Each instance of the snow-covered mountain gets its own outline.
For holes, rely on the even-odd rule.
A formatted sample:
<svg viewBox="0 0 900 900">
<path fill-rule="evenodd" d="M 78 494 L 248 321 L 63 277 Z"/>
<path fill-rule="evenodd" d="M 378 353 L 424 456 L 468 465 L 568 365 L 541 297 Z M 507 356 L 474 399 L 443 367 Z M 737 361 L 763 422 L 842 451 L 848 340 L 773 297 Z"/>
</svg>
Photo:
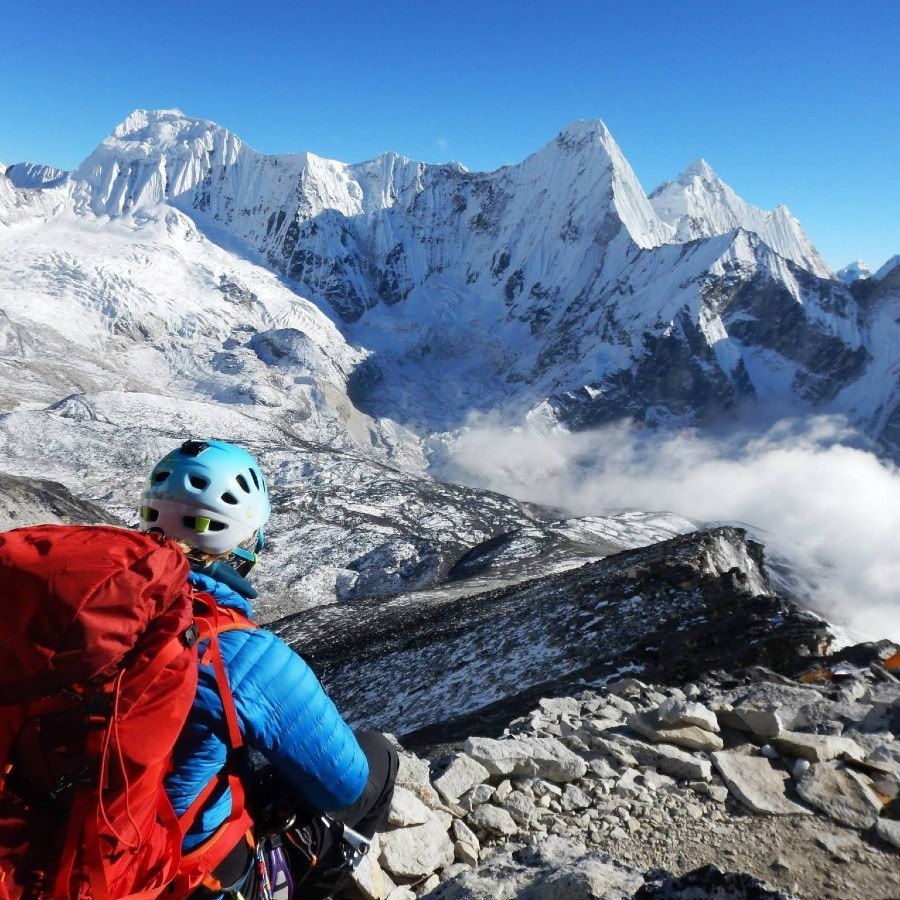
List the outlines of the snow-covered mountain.
<svg viewBox="0 0 900 900">
<path fill-rule="evenodd" d="M 897 330 L 887 276 L 861 293 L 835 278 L 784 206 L 769 214 L 744 202 L 701 161 L 648 197 L 607 128 L 599 121 L 575 122 L 523 163 L 487 173 L 471 173 L 458 164 L 426 165 L 390 153 L 354 166 L 308 154 L 265 156 L 217 124 L 167 110 L 134 112 L 72 173 L 29 163 L 0 169 L 0 403 L 9 412 L 0 426 L 15 449 L 15 432 L 32 434 L 35 452 L 64 416 L 87 423 L 93 440 L 108 416 L 164 417 L 189 428 L 183 409 L 196 409 L 205 428 L 218 420 L 251 439 L 311 442 L 422 474 L 431 437 L 464 426 L 473 412 L 491 412 L 510 421 L 581 428 L 627 416 L 659 425 L 705 421 L 738 404 L 784 404 L 845 413 L 895 453 Z M 13 449 L 5 467 L 15 474 L 25 457 Z M 98 480 L 90 496 L 103 496 Z"/>
<path fill-rule="evenodd" d="M 875 280 L 883 280 L 892 272 L 900 266 L 900 254 L 896 254 L 886 261 L 883 266 L 878 269 L 874 276 Z"/>
<path fill-rule="evenodd" d="M 872 360 L 861 338 L 858 302 L 831 273 L 785 206 L 769 214 L 744 202 L 701 161 L 648 197 L 606 127 L 599 121 L 576 122 L 523 163 L 488 173 L 470 173 L 458 164 L 430 166 L 388 153 L 366 163 L 348 165 L 309 154 L 264 156 L 218 125 L 170 111 L 132 113 L 72 174 L 32 174 L 29 189 L 8 178 L 0 188 L 0 222 L 32 221 L 26 241 L 34 248 L 65 221 L 70 232 L 52 240 L 55 251 L 66 246 L 72 230 L 144 242 L 149 233 L 169 258 L 183 256 L 186 242 L 214 255 L 229 251 L 265 279 L 277 272 L 288 288 L 337 324 L 325 342 L 298 327 L 325 356 L 345 358 L 340 380 L 354 406 L 378 422 L 388 419 L 421 434 L 460 426 L 472 412 L 502 409 L 512 419 L 560 420 L 577 428 L 627 415 L 654 422 L 693 421 L 740 402 L 796 401 L 830 411 L 844 388 L 860 379 Z M 860 417 L 870 417 L 885 398 L 873 396 Z M 168 306 L 177 316 L 191 301 Z M 20 263 L 17 284 L 28 282 Z"/>
<path fill-rule="evenodd" d="M 846 285 L 850 285 L 857 281 L 868 279 L 873 275 L 868 263 L 860 259 L 853 261 L 841 269 L 837 271 L 836 276 Z"/>
<path fill-rule="evenodd" d="M 684 242 L 740 229 L 756 234 L 773 250 L 783 257 L 824 278 L 832 277 L 832 272 L 808 238 L 799 223 L 783 204 L 772 211 L 765 211 L 746 202 L 718 177 L 705 160 L 698 159 L 685 169 L 675 181 L 664 183 L 649 196 L 653 207 L 661 219 L 674 227 L 679 240 Z"/>
</svg>

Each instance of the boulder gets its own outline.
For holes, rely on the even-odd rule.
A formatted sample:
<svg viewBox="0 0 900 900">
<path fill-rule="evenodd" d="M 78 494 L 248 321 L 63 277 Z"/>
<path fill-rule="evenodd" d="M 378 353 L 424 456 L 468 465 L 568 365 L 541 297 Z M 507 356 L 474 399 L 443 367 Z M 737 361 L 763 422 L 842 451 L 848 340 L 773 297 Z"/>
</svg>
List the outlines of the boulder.
<svg viewBox="0 0 900 900">
<path fill-rule="evenodd" d="M 465 753 L 480 763 L 493 775 L 533 776 L 560 782 L 567 782 L 581 777 L 585 774 L 587 766 L 585 761 L 554 738 L 523 737 L 511 740 L 498 740 L 487 738 L 475 737 L 467 739 L 464 746 Z"/>
<path fill-rule="evenodd" d="M 380 851 L 378 833 L 372 840 L 370 851 L 364 857 L 352 874 L 352 879 L 364 900 L 386 900 L 395 889 L 396 885 L 382 869 L 378 861 Z"/>
<path fill-rule="evenodd" d="M 400 877 L 415 878 L 426 876 L 454 862 L 454 847 L 441 821 L 435 817 L 421 825 L 384 832 L 380 836 L 380 849 L 379 862 L 389 872 Z"/>
<path fill-rule="evenodd" d="M 814 763 L 807 772 L 797 783 L 797 792 L 805 801 L 838 822 L 849 827 L 865 829 L 876 824 L 881 807 L 880 800 L 866 783 L 864 777 L 833 762 Z"/>
<path fill-rule="evenodd" d="M 728 751 L 719 751 L 712 754 L 712 759 L 726 785 L 733 795 L 752 811 L 756 813 L 782 815 L 799 814 L 810 815 L 809 810 L 789 799 L 785 793 L 787 775 L 773 768 L 767 759 Z"/>
<path fill-rule="evenodd" d="M 612 734 L 613 739 L 605 742 L 610 754 L 626 766 L 649 766 L 666 775 L 679 780 L 699 780 L 708 781 L 712 776 L 712 767 L 709 760 L 694 756 L 676 747 L 666 744 L 647 744 L 620 734 Z"/>
<path fill-rule="evenodd" d="M 455 803 L 466 793 L 477 785 L 487 780 L 490 774 L 487 768 L 466 754 L 462 753 L 456 755 L 450 765 L 442 775 L 434 781 L 434 786 L 437 790 L 448 802 Z"/>
<path fill-rule="evenodd" d="M 660 719 L 659 712 L 655 710 L 628 717 L 626 721 L 627 725 L 642 736 L 654 742 L 671 744 L 693 750 L 709 751 L 722 749 L 724 745 L 722 739 L 717 734 L 695 725 L 688 725 L 677 727 L 667 727 Z"/>
<path fill-rule="evenodd" d="M 477 808 L 470 814 L 469 821 L 478 828 L 496 834 L 507 836 L 514 834 L 518 831 L 518 827 L 509 812 L 505 809 L 489 804 L 483 804 Z"/>
<path fill-rule="evenodd" d="M 396 784 L 409 790 L 431 809 L 441 808 L 443 804 L 439 796 L 431 784 L 429 763 L 407 752 L 400 752 L 399 757 L 399 763 Z"/>
<path fill-rule="evenodd" d="M 452 835 L 456 840 L 469 845 L 476 850 L 480 849 L 480 843 L 476 834 L 460 819 L 454 819 L 450 829 Z"/>
<path fill-rule="evenodd" d="M 900 821 L 881 818 L 875 823 L 875 832 L 877 836 L 900 851 Z"/>
<path fill-rule="evenodd" d="M 714 712 L 697 702 L 689 701 L 675 697 L 671 697 L 662 703 L 658 710 L 659 720 L 666 727 L 677 727 L 691 725 L 696 726 L 710 732 L 719 732 L 719 726 Z"/>
<path fill-rule="evenodd" d="M 459 802 L 459 806 L 463 813 L 467 813 L 480 804 L 490 801 L 495 796 L 495 789 L 488 784 L 483 783 L 477 785 L 462 797 Z"/>
<path fill-rule="evenodd" d="M 582 703 L 574 698 L 544 698 L 539 701 L 539 707 L 546 713 L 557 718 L 563 715 L 575 716 L 577 717 L 581 715 L 582 707 Z"/>
<path fill-rule="evenodd" d="M 567 811 L 588 809 L 591 805 L 591 799 L 586 793 L 574 784 L 566 784 L 561 801 L 562 808 Z"/>
<path fill-rule="evenodd" d="M 525 826 L 531 825 L 538 819 L 540 814 L 538 806 L 522 791 L 514 790 L 501 801 L 501 807 L 508 811 L 514 820 L 519 824 Z"/>
<path fill-rule="evenodd" d="M 395 785 L 388 820 L 390 825 L 407 827 L 426 823 L 432 816 L 432 811 L 407 788 Z"/>
<path fill-rule="evenodd" d="M 811 762 L 823 762 L 844 755 L 852 759 L 863 759 L 866 753 L 853 739 L 841 736 L 813 734 L 785 731 L 771 741 L 779 751 L 786 755 L 805 759 Z"/>
<path fill-rule="evenodd" d="M 778 736 L 785 729 L 782 720 L 777 710 L 740 706 L 733 711 L 749 732 L 759 739 L 769 740 Z"/>
<path fill-rule="evenodd" d="M 477 866 L 479 860 L 478 851 L 474 846 L 465 842 L 458 840 L 454 842 L 454 849 L 455 857 L 457 861 L 471 867 Z"/>
</svg>

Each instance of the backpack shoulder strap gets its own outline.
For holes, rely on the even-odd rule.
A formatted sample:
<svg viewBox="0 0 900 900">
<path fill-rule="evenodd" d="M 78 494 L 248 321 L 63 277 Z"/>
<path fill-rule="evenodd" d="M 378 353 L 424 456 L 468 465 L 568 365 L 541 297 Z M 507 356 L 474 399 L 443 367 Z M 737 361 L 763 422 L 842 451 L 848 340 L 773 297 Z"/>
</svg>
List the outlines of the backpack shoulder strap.
<svg viewBox="0 0 900 900">
<path fill-rule="evenodd" d="M 230 749 L 229 760 L 225 768 L 212 778 L 178 820 L 183 835 L 189 831 L 217 787 L 226 785 L 231 792 L 232 806 L 230 815 L 214 834 L 184 858 L 184 874 L 195 888 L 205 878 L 247 832 L 253 823 L 246 810 L 244 790 L 240 779 L 234 770 L 234 752 L 245 745 L 233 695 L 222 657 L 219 636 L 223 632 L 235 630 L 256 630 L 258 626 L 236 610 L 219 607 L 209 595 L 199 594 L 194 596 L 197 606 L 195 618 L 199 642 L 209 641 L 201 661 L 205 664 L 212 663 L 217 689 L 221 700 Z"/>
<path fill-rule="evenodd" d="M 244 744 L 232 691 L 222 657 L 218 636 L 224 632 L 234 630 L 256 630 L 258 626 L 241 613 L 231 608 L 220 608 L 208 595 L 198 595 L 195 599 L 203 612 L 194 619 L 198 630 L 198 641 L 209 641 L 208 647 L 201 662 L 211 661 L 213 668 L 227 726 L 231 749 L 236 750 Z"/>
</svg>

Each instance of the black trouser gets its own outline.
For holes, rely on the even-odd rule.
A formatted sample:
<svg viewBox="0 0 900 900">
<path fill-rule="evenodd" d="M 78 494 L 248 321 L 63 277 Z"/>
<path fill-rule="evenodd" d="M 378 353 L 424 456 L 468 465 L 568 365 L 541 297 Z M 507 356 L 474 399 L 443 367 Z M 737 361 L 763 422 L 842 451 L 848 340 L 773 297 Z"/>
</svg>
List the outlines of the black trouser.
<svg viewBox="0 0 900 900">
<path fill-rule="evenodd" d="M 386 827 L 399 763 L 396 749 L 382 734 L 375 732 L 356 732 L 357 739 L 368 760 L 369 776 L 360 798 L 350 806 L 327 813 L 330 818 L 344 823 L 367 838 Z M 288 841 L 284 841 L 296 887 L 294 900 L 324 900 L 332 895 L 348 877 L 344 862 L 343 849 L 336 834 L 321 821 L 320 815 L 305 808 L 299 812 L 296 826 L 309 840 L 309 848 L 316 859 L 315 866 Z M 260 896 L 255 863 L 246 844 L 242 842 L 217 869 L 215 874 L 221 885 L 233 885 L 248 900 L 256 900 Z M 247 786 L 248 806 L 251 810 L 260 810 L 273 798 L 282 799 L 292 793 L 273 769 L 268 769 Z M 215 896 L 210 893 L 196 896 Z"/>
</svg>

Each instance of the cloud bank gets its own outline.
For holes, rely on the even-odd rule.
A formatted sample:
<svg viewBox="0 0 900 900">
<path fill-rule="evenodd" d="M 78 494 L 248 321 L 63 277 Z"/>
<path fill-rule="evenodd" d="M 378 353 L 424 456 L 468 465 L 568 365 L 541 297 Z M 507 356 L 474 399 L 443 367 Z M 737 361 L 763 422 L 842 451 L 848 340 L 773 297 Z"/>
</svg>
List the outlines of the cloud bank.
<svg viewBox="0 0 900 900">
<path fill-rule="evenodd" d="M 577 516 L 629 509 L 672 511 L 697 522 L 739 522 L 758 530 L 771 555 L 781 554 L 805 574 L 810 586 L 810 602 L 831 620 L 869 636 L 900 638 L 900 468 L 850 444 L 854 436 L 838 418 L 817 417 L 804 420 L 783 420 L 762 435 L 738 434 L 723 438 L 687 431 L 664 437 L 625 423 L 582 434 L 506 427 L 484 419 L 475 420 L 449 444 L 447 463 L 453 480 L 493 489 L 522 499 L 565 508 Z"/>
</svg>

